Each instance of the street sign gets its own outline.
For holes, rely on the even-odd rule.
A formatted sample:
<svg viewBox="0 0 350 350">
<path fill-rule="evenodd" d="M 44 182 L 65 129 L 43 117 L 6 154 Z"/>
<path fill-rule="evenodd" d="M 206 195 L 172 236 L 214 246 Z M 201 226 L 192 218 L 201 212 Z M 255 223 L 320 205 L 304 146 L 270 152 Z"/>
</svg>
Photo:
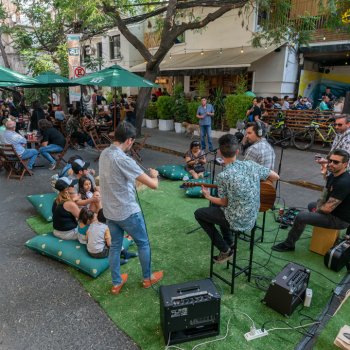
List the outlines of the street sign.
<svg viewBox="0 0 350 350">
<path fill-rule="evenodd" d="M 72 48 L 68 48 L 68 55 L 71 56 L 80 56 L 80 51 L 78 47 L 74 47 Z"/>
<path fill-rule="evenodd" d="M 75 68 L 74 71 L 74 76 L 77 78 L 79 78 L 85 75 L 85 69 L 83 67 L 79 66 Z"/>
</svg>

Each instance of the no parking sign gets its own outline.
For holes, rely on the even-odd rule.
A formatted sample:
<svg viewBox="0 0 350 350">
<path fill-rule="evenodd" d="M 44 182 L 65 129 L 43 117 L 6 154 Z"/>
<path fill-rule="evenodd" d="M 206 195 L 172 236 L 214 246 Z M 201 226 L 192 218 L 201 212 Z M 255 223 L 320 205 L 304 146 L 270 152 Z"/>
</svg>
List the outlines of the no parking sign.
<svg viewBox="0 0 350 350">
<path fill-rule="evenodd" d="M 77 78 L 79 78 L 85 75 L 85 69 L 83 67 L 79 66 L 75 68 L 74 71 L 74 76 Z"/>
</svg>

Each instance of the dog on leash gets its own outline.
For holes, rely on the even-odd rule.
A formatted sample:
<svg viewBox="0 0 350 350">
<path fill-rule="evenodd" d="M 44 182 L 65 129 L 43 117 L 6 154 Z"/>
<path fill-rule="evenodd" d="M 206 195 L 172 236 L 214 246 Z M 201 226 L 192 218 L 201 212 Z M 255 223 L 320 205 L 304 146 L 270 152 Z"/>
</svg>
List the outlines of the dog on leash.
<svg viewBox="0 0 350 350">
<path fill-rule="evenodd" d="M 187 122 L 183 122 L 182 125 L 185 129 L 185 135 L 188 136 L 190 136 L 192 140 L 194 136 L 194 132 L 197 131 L 198 135 L 200 135 L 200 126 L 196 124 L 191 124 Z"/>
</svg>

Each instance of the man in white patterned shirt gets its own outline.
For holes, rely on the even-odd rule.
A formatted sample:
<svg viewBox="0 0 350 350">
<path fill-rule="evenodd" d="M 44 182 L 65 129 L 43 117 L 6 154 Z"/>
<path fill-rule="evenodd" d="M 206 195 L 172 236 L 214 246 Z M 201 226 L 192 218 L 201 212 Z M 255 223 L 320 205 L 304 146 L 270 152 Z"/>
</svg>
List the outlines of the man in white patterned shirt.
<svg viewBox="0 0 350 350">
<path fill-rule="evenodd" d="M 247 124 L 246 132 L 245 136 L 243 140 L 243 144 L 247 143 L 251 145 L 245 150 L 244 156 L 244 160 L 251 160 L 271 170 L 275 169 L 274 168 L 275 158 L 275 152 L 271 146 L 263 136 L 263 132 L 260 126 L 256 122 L 252 122 Z"/>
<path fill-rule="evenodd" d="M 337 133 L 334 139 L 332 145 L 330 153 L 336 149 L 340 149 L 345 151 L 349 153 L 350 155 L 350 115 L 346 114 L 342 114 L 335 117 L 334 127 Z M 321 158 L 317 160 L 318 163 L 323 164 L 328 163 L 327 159 L 323 158 Z M 350 161 L 348 164 L 347 170 L 349 171 L 350 169 Z"/>
</svg>

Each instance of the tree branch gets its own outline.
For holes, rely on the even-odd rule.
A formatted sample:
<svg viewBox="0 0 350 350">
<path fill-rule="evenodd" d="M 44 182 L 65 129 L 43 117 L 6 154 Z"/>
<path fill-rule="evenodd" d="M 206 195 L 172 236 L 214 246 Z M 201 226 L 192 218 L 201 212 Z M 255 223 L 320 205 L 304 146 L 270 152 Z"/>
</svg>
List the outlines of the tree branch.
<svg viewBox="0 0 350 350">
<path fill-rule="evenodd" d="M 231 8 L 241 7 L 245 5 L 249 0 L 213 0 L 209 1 L 201 0 L 192 0 L 194 1 L 182 2 L 178 1 L 176 7 L 177 10 L 181 10 L 188 9 L 196 7 L 221 7 L 227 5 L 235 5 Z M 126 25 L 137 23 L 141 22 L 147 19 L 161 14 L 167 11 L 169 5 L 157 9 L 153 11 L 139 15 L 127 18 L 123 20 Z M 116 7 L 115 10 L 116 12 Z"/>
<path fill-rule="evenodd" d="M 119 30 L 128 41 L 139 51 L 143 58 L 147 61 L 151 60 L 152 56 L 151 54 L 142 41 L 141 41 L 133 34 L 131 32 L 126 25 L 123 20 L 120 16 L 119 11 L 115 11 L 111 10 L 115 7 L 111 7 L 103 1 L 103 10 L 105 14 L 111 18 L 114 23 L 114 25 L 118 27 Z"/>
</svg>

